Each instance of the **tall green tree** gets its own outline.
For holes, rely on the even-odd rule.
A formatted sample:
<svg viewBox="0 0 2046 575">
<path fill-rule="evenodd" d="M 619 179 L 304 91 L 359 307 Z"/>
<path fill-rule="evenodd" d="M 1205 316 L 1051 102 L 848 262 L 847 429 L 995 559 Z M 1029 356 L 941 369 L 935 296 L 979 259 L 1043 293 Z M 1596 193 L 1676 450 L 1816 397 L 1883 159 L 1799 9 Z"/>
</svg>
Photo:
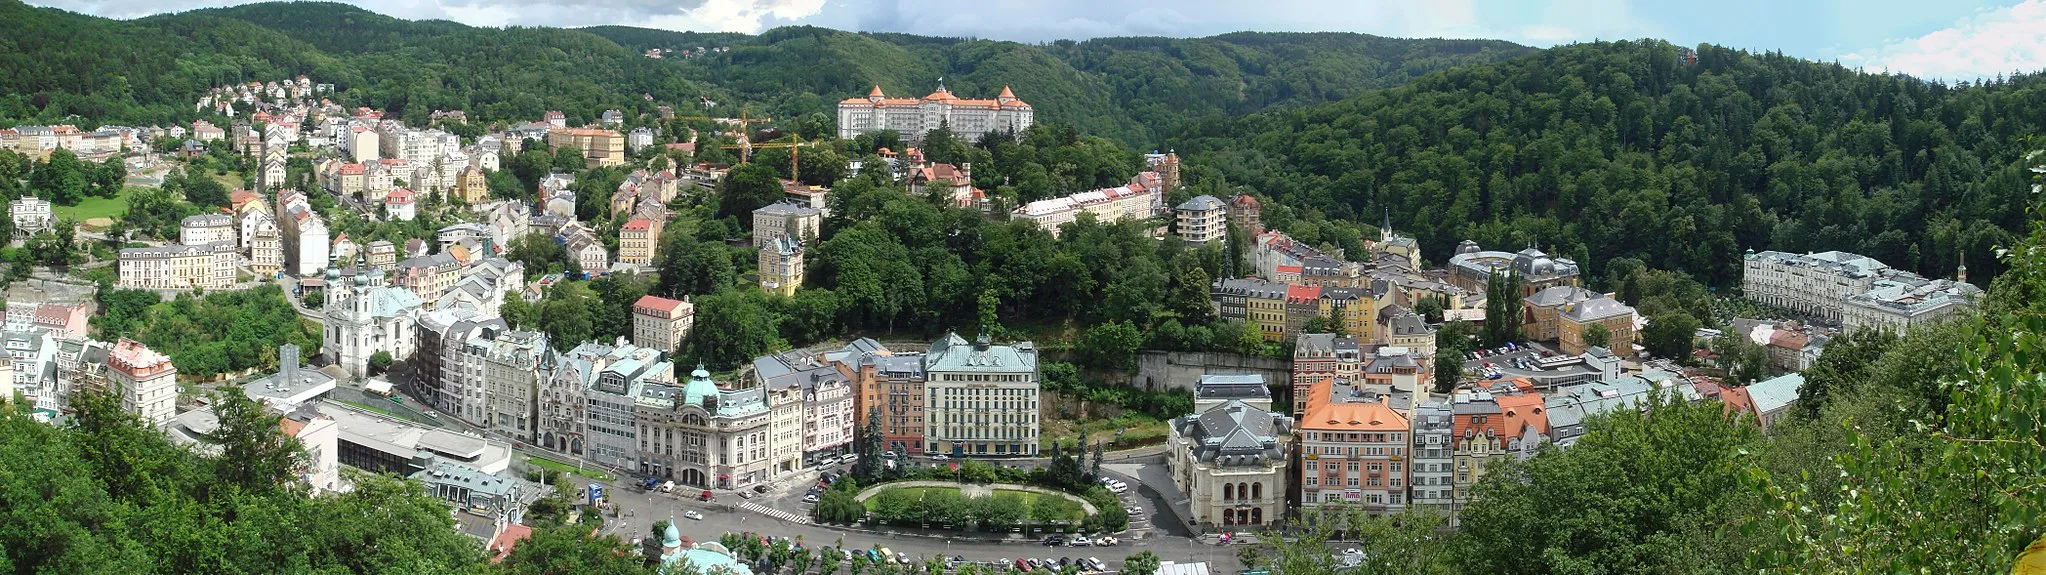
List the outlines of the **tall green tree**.
<svg viewBox="0 0 2046 575">
<path fill-rule="evenodd" d="M 1523 281 L 1516 272 L 1495 270 L 1487 277 L 1486 292 L 1486 320 L 1482 330 L 1481 339 L 1485 347 L 1496 347 L 1510 341 L 1522 340 Z"/>
<path fill-rule="evenodd" d="M 745 228 L 751 229 L 751 214 L 754 210 L 784 198 L 785 191 L 773 167 L 760 163 L 747 163 L 732 167 L 718 183 L 715 192 L 718 198 L 718 218 L 737 218 Z"/>
</svg>

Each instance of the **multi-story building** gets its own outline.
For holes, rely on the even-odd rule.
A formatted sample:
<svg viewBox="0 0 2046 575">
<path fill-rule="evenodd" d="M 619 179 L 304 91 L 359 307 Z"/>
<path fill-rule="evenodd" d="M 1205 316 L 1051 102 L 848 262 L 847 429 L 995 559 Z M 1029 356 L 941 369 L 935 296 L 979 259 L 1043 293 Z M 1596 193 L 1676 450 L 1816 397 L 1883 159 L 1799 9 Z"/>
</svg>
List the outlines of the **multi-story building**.
<svg viewBox="0 0 2046 575">
<path fill-rule="evenodd" d="M 455 184 L 450 189 L 449 196 L 452 201 L 457 201 L 466 205 L 478 205 L 489 199 L 486 173 L 477 167 L 472 166 L 459 172 L 455 179 Z"/>
<path fill-rule="evenodd" d="M 489 421 L 485 382 L 479 369 L 480 359 L 474 358 L 483 352 L 482 346 L 471 346 L 470 342 L 486 330 L 505 331 L 510 328 L 502 319 L 472 309 L 460 308 L 446 308 L 420 314 L 417 321 L 416 338 L 417 344 L 411 360 L 421 398 L 439 411 L 475 426 L 487 426 Z"/>
<path fill-rule="evenodd" d="M 1874 288 L 1874 283 L 1892 271 L 1887 265 L 1868 257 L 1845 252 L 1831 251 L 1801 255 L 1774 251 L 1750 252 L 1743 257 L 1743 291 L 1746 296 L 1759 302 L 1807 315 L 1824 322 L 1839 322 L 1842 318 L 1843 307 L 1849 298 L 1865 294 Z"/>
<path fill-rule="evenodd" d="M 767 293 L 785 296 L 793 296 L 804 280 L 804 247 L 798 239 L 785 235 L 780 235 L 772 238 L 758 250 L 758 272 L 761 289 Z"/>
<path fill-rule="evenodd" d="M 658 221 L 643 217 L 633 217 L 620 226 L 618 238 L 618 263 L 652 267 L 662 227 Z"/>
<path fill-rule="evenodd" d="M 1358 339 L 1351 337 L 1339 337 L 1333 334 L 1324 333 L 1320 334 L 1302 334 L 1297 337 L 1292 365 L 1291 383 L 1293 402 L 1290 411 L 1296 418 L 1305 414 L 1310 387 L 1323 380 L 1332 378 L 1344 384 L 1362 381 L 1363 361 L 1364 357 Z"/>
<path fill-rule="evenodd" d="M 1428 507 L 1446 514 L 1450 511 L 1454 500 L 1453 473 L 1453 415 L 1449 405 L 1438 401 L 1427 401 L 1415 407 L 1409 420 L 1411 424 L 1408 472 L 1410 488 L 1409 504 L 1417 508 Z"/>
<path fill-rule="evenodd" d="M 293 270 L 301 277 L 310 277 L 316 274 L 330 262 L 329 251 L 331 247 L 328 230 L 322 219 L 313 209 L 304 193 L 294 190 L 281 190 L 278 194 L 278 224 L 281 233 L 286 269 Z"/>
<path fill-rule="evenodd" d="M 249 270 L 263 276 L 274 276 L 284 269 L 284 250 L 281 232 L 267 212 L 258 211 L 244 217 L 244 221 L 254 221 L 253 225 L 244 227 L 253 231 L 243 237 L 246 246 Z"/>
<path fill-rule="evenodd" d="M 342 140 L 342 147 L 348 154 L 349 160 L 354 163 L 372 162 L 380 157 L 381 139 L 378 133 L 364 125 L 356 125 L 347 129 Z"/>
<path fill-rule="evenodd" d="M 800 350 L 755 358 L 751 376 L 769 389 L 771 406 L 775 413 L 772 439 L 779 471 L 792 471 L 823 457 L 831 457 L 850 449 L 853 436 L 854 385 L 852 377 L 837 364 L 825 357 Z"/>
<path fill-rule="evenodd" d="M 1063 225 L 1073 222 L 1083 213 L 1092 214 L 1098 222 L 1108 223 L 1131 219 L 1151 218 L 1162 213 L 1167 191 L 1159 172 L 1141 172 L 1132 178 L 1131 182 L 1122 186 L 1095 190 L 1031 202 L 1015 209 L 1010 218 L 1028 220 L 1057 237 Z"/>
<path fill-rule="evenodd" d="M 961 456 L 1037 456 L 1039 441 L 1039 384 L 1037 351 L 1028 341 L 1013 345 L 994 345 L 985 334 L 970 343 L 953 333 L 948 333 L 934 343 L 924 357 L 927 380 L 923 388 L 926 418 L 925 437 L 926 451 Z"/>
<path fill-rule="evenodd" d="M 1261 220 L 1261 204 L 1256 198 L 1248 194 L 1243 194 L 1234 197 L 1230 202 L 1229 216 L 1230 220 L 1238 229 L 1240 233 L 1256 236 L 1265 232 Z"/>
<path fill-rule="evenodd" d="M 682 386 L 654 383 L 643 385 L 637 400 L 638 431 L 642 472 L 657 476 L 671 478 L 684 485 L 730 489 L 761 484 L 775 477 L 771 452 L 772 414 L 762 385 L 740 389 L 724 389 L 710 379 L 710 374 L 699 366 Z"/>
<path fill-rule="evenodd" d="M 14 223 L 17 236 L 28 237 L 44 231 L 51 231 L 54 223 L 53 208 L 52 204 L 46 200 L 32 196 L 23 196 L 12 201 L 10 205 L 10 216 Z"/>
<path fill-rule="evenodd" d="M 1261 526 L 1285 516 L 1288 458 L 1286 446 L 1292 419 L 1232 400 L 1201 413 L 1174 419 L 1169 426 L 1167 468 L 1176 488 L 1188 499 L 1188 508 L 1175 510 L 1180 517 L 1206 531 L 1236 531 L 1238 526 Z"/>
<path fill-rule="evenodd" d="M 1800 398 L 1800 392 L 1805 380 L 1802 374 L 1790 373 L 1742 387 L 1727 388 L 1720 396 L 1728 414 L 1740 414 L 1750 417 L 1765 433 L 1780 422 Z"/>
<path fill-rule="evenodd" d="M 1226 234 L 1228 225 L 1228 212 L 1223 202 L 1213 196 L 1201 195 L 1193 198 L 1175 207 L 1178 235 L 1188 243 L 1202 244 L 1223 238 Z"/>
<path fill-rule="evenodd" d="M 864 430 L 870 426 L 877 427 L 885 450 L 900 453 L 920 454 L 925 452 L 926 395 L 924 388 L 927 378 L 922 355 L 898 355 L 879 353 L 861 358 L 858 363 L 857 396 L 854 418 L 858 428 Z"/>
<path fill-rule="evenodd" d="M 1286 297 L 1289 285 L 1255 278 L 1217 280 L 1214 284 L 1211 295 L 1218 318 L 1248 322 L 1255 326 L 1267 341 L 1282 341 L 1287 329 Z"/>
<path fill-rule="evenodd" d="M 215 243 L 204 245 L 173 245 L 161 247 L 125 248 L 120 251 L 118 263 L 118 286 L 133 289 L 205 289 L 214 290 L 229 289 L 234 286 L 237 255 L 233 243 Z"/>
<path fill-rule="evenodd" d="M 1433 356 L 1436 350 L 1435 329 L 1428 326 L 1420 315 L 1396 306 L 1388 306 L 1379 316 L 1379 323 L 1376 334 L 1375 342 L 1385 346 L 1405 348 L 1421 356 Z"/>
<path fill-rule="evenodd" d="M 374 240 L 365 245 L 364 250 L 366 265 L 370 268 L 376 270 L 390 270 L 394 268 L 397 260 L 397 248 L 395 244 L 387 240 Z"/>
<path fill-rule="evenodd" d="M 1532 247 L 1513 253 L 1486 251 L 1473 241 L 1465 240 L 1459 244 L 1448 265 L 1450 283 L 1465 290 L 1482 293 L 1492 273 L 1511 273 L 1522 283 L 1521 297 L 1526 297 L 1549 287 L 1578 285 L 1581 269 L 1574 261 L 1563 258 L 1551 258 L 1548 254 Z"/>
<path fill-rule="evenodd" d="M 633 306 L 633 345 L 669 352 L 677 349 L 693 325 L 694 305 L 686 300 L 676 300 L 648 295 L 636 301 Z"/>
<path fill-rule="evenodd" d="M 417 348 L 415 333 L 423 302 L 409 290 L 383 286 L 379 274 L 357 274 L 351 280 L 352 285 L 343 285 L 339 274 L 331 270 L 327 275 L 323 351 L 332 362 L 356 377 L 367 376 L 370 359 L 379 352 L 385 352 L 395 361 L 407 360 Z"/>
<path fill-rule="evenodd" d="M 1373 515 L 1397 512 L 1407 505 L 1407 468 L 1410 426 L 1407 418 L 1388 404 L 1384 397 L 1362 392 L 1352 385 L 1340 385 L 1332 378 L 1325 378 L 1309 388 L 1306 413 L 1298 422 L 1297 436 L 1300 448 L 1301 508 L 1308 513 L 1327 507 L 1359 509 Z"/>
<path fill-rule="evenodd" d="M 1604 326 L 1608 334 L 1607 350 L 1624 357 L 1632 355 L 1632 347 L 1635 336 L 1635 310 L 1611 298 L 1600 296 L 1579 303 L 1565 304 L 1558 316 L 1558 330 L 1557 341 L 1563 353 L 1567 355 L 1583 354 L 1592 345 L 1586 341 L 1585 333 L 1594 325 Z"/>
<path fill-rule="evenodd" d="M 1260 276 L 1273 281 L 1328 287 L 1355 288 L 1366 287 L 1371 278 L 1367 275 L 1367 267 L 1362 264 L 1345 260 L 1340 252 L 1333 256 L 1280 232 L 1270 231 L 1252 237 L 1248 258 Z"/>
<path fill-rule="evenodd" d="M 1452 413 L 1453 473 L 1452 515 L 1457 514 L 1471 499 L 1471 489 L 1483 475 L 1488 464 L 1498 457 L 1529 457 L 1549 431 L 1543 398 L 1537 394 L 1497 396 L 1483 390 L 1457 390 L 1449 407 Z"/>
<path fill-rule="evenodd" d="M 815 239 L 820 237 L 821 214 L 819 210 L 792 202 L 783 201 L 773 203 L 755 210 L 752 214 L 753 220 L 753 241 L 756 246 L 768 246 L 776 236 L 788 236 L 803 239 Z"/>
<path fill-rule="evenodd" d="M 0 346 L 4 346 L 6 360 L 0 362 L 9 365 L 11 390 L 22 392 L 29 407 L 46 416 L 60 414 L 74 388 L 92 389 L 61 378 L 58 356 L 59 343 L 48 331 L 28 329 L 0 331 Z"/>
<path fill-rule="evenodd" d="M 1030 105 L 1017 98 L 1007 85 L 993 100 L 959 99 L 940 83 L 932 93 L 920 99 L 888 98 L 877 84 L 865 98 L 851 98 L 838 103 L 839 138 L 849 140 L 866 133 L 893 130 L 910 142 L 920 142 L 925 133 L 943 126 L 964 142 L 975 143 L 991 132 L 1020 133 L 1034 123 L 1034 112 Z"/>
<path fill-rule="evenodd" d="M 114 393 L 121 398 L 123 409 L 140 417 L 143 421 L 157 425 L 164 424 L 175 416 L 175 403 L 177 398 L 176 369 L 170 358 L 149 348 L 138 342 L 123 338 L 114 345 L 107 358 L 108 383 Z"/>
<path fill-rule="evenodd" d="M 1973 308 L 1984 291 L 1964 281 L 1922 278 L 1913 274 L 1897 273 L 1873 283 L 1869 291 L 1847 298 L 1842 309 L 1841 323 L 1846 330 L 1869 328 L 1900 332 L 1919 326 L 1945 321 Z"/>
<path fill-rule="evenodd" d="M 481 353 L 465 353 L 465 359 L 473 359 L 476 365 L 464 366 L 480 373 L 484 389 L 489 430 L 529 443 L 537 440 L 537 395 L 541 377 L 538 370 L 544 355 L 548 353 L 546 335 L 538 332 L 486 330 L 472 336 L 469 346 L 480 348 Z"/>
<path fill-rule="evenodd" d="M 625 143 L 623 136 L 614 130 L 579 128 L 575 129 L 561 128 L 552 130 L 547 133 L 546 140 L 550 148 L 557 148 L 571 146 L 581 150 L 589 168 L 621 165 L 624 163 Z"/>
<path fill-rule="evenodd" d="M 595 381 L 595 367 L 591 359 L 558 353 L 546 353 L 540 371 L 540 387 L 537 393 L 538 404 L 535 415 L 538 432 L 536 443 L 544 449 L 580 456 L 583 452 L 586 435 L 587 408 L 586 392 Z"/>
<path fill-rule="evenodd" d="M 569 358 L 587 361 L 592 371 L 590 387 L 584 392 L 587 408 L 585 454 L 598 463 L 616 468 L 637 469 L 647 473 L 679 478 L 670 466 L 652 467 L 660 464 L 648 456 L 659 451 L 656 447 L 642 448 L 639 442 L 647 436 L 641 428 L 639 404 L 648 386 L 672 388 L 674 381 L 674 366 L 657 350 L 628 346 L 616 347 L 595 343 L 584 343 L 568 353 Z M 708 485 L 708 483 L 687 483 L 691 485 Z"/>
</svg>

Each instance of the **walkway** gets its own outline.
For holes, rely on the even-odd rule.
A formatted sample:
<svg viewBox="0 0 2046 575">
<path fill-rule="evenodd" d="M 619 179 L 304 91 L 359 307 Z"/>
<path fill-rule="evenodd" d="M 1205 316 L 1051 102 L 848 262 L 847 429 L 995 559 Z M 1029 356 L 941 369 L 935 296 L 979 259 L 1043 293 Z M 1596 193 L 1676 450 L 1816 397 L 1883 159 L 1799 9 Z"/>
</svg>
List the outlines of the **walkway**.
<svg viewBox="0 0 2046 575">
<path fill-rule="evenodd" d="M 1099 513 L 1096 507 L 1085 499 L 1065 492 L 1039 487 L 1014 484 L 974 484 L 939 481 L 903 481 L 875 485 L 862 490 L 856 497 L 857 501 L 863 502 L 884 490 L 895 488 L 958 488 L 965 497 L 985 495 L 991 496 L 994 491 L 1001 490 L 1030 492 L 1041 495 L 1062 497 L 1079 503 L 1089 516 Z"/>
<path fill-rule="evenodd" d="M 812 524 L 812 519 L 791 512 L 772 508 L 756 504 L 750 501 L 744 501 L 737 506 L 741 509 L 762 514 L 770 517 L 797 524 Z"/>
</svg>

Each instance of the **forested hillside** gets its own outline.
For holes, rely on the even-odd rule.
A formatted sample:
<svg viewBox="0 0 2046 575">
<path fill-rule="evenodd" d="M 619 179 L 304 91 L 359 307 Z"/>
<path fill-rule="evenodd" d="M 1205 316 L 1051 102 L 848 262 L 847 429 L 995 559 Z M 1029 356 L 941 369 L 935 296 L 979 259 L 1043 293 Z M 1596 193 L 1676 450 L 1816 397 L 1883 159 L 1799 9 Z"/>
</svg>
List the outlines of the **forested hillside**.
<svg viewBox="0 0 2046 575">
<path fill-rule="evenodd" d="M 1463 238 L 1506 250 L 1533 244 L 1575 257 L 1597 275 L 1613 258 L 1639 258 L 1654 268 L 1686 270 L 1718 286 L 1736 285 L 1743 250 L 1851 250 L 1932 276 L 1950 277 L 1964 254 L 1977 283 L 2000 270 L 1991 250 L 2020 229 L 2028 185 L 2016 160 L 2025 138 L 2046 128 L 2046 81 L 2036 75 L 1956 88 L 1785 57 L 1705 46 L 1690 61 L 1684 49 L 1657 41 L 1575 44 L 1496 64 L 1452 68 L 1398 87 L 1335 103 L 1204 122 L 1167 140 L 1195 165 L 1212 168 L 1231 183 L 1326 212 L 1331 218 L 1376 221 L 1388 209 L 1397 228 L 1418 236 L 1429 259 L 1441 262 Z"/>
<path fill-rule="evenodd" d="M 1350 34 L 1235 34 L 1202 39 L 1116 38 L 1038 45 L 893 34 L 863 34 L 808 27 L 779 28 L 760 35 L 689 33 L 611 26 L 575 30 L 550 28 L 476 28 L 445 21 L 405 21 L 341 4 L 318 2 L 265 3 L 116 21 L 27 6 L 16 0 L 0 0 L 0 20 L 19 33 L 0 39 L 0 107 L 0 119 L 53 122 L 75 113 L 86 122 L 163 122 L 188 117 L 204 89 L 233 82 L 266 81 L 302 74 L 337 86 L 348 103 L 382 107 L 420 124 L 431 109 L 462 109 L 478 120 L 531 119 L 547 109 L 563 110 L 574 121 L 592 118 L 604 108 L 649 110 L 659 102 L 687 109 L 702 97 L 727 105 L 717 115 L 751 104 L 757 115 L 790 116 L 830 112 L 837 100 L 862 95 L 874 84 L 903 97 L 927 94 L 941 78 L 964 97 L 990 97 L 1008 84 L 1038 109 L 1040 121 L 1066 123 L 1137 146 L 1152 146 L 1170 127 L 1193 119 L 1254 112 L 1276 106 L 1334 101 L 1459 64 L 1490 62 L 1533 51 L 1501 41 L 1405 40 Z M 646 48 L 692 49 L 730 47 L 702 58 L 644 58 Z"/>
</svg>

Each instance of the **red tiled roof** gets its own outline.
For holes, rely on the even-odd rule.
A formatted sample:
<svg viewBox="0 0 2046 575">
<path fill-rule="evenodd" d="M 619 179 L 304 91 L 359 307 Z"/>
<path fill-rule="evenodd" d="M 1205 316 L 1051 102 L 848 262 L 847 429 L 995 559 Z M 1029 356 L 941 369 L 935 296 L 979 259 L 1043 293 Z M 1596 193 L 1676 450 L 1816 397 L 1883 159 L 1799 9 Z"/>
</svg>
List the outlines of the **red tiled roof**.
<svg viewBox="0 0 2046 575">
<path fill-rule="evenodd" d="M 518 542 L 530 538 L 532 534 L 532 528 L 519 524 L 510 524 L 490 542 L 488 550 L 492 553 L 491 563 L 498 563 L 504 560 L 512 551 Z"/>
<path fill-rule="evenodd" d="M 646 309 L 660 312 L 664 314 L 671 314 L 677 308 L 684 304 L 682 301 L 655 296 L 647 295 L 636 301 L 634 305 L 635 309 Z"/>
<path fill-rule="evenodd" d="M 621 230 L 643 231 L 651 230 L 651 221 L 645 218 L 636 218 L 638 217 L 629 220 L 621 226 Z"/>
</svg>

